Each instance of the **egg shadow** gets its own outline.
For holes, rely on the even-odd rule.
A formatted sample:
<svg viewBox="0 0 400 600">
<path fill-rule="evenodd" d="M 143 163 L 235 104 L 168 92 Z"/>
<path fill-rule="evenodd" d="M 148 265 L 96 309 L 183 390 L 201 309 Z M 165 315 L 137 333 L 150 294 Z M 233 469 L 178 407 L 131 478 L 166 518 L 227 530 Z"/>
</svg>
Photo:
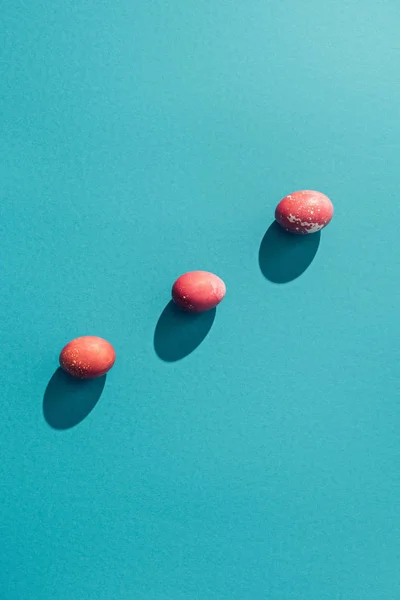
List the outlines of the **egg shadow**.
<svg viewBox="0 0 400 600">
<path fill-rule="evenodd" d="M 51 378 L 46 388 L 43 399 L 43 415 L 47 423 L 53 428 L 59 430 L 63 430 L 71 428 L 83 421 L 94 408 L 99 400 L 106 382 L 106 375 L 92 380 L 81 380 L 73 378 L 60 368 L 58 368 Z"/>
<path fill-rule="evenodd" d="M 172 362 L 180 360 L 192 353 L 202 342 L 208 334 L 213 324 L 215 318 L 216 312 L 215 308 L 205 312 L 195 314 L 185 312 L 178 308 L 175 303 L 171 300 L 164 309 L 159 318 L 154 333 L 154 349 L 159 358 L 167 362 Z"/>
<path fill-rule="evenodd" d="M 275 220 L 269 227 L 262 240 L 259 250 L 259 264 L 261 272 L 266 278 L 272 282 L 280 284 L 287 283 L 294 280 L 304 273 L 312 262 L 318 250 L 321 235 L 320 231 L 311 234 L 299 235 L 285 231 Z"/>
</svg>

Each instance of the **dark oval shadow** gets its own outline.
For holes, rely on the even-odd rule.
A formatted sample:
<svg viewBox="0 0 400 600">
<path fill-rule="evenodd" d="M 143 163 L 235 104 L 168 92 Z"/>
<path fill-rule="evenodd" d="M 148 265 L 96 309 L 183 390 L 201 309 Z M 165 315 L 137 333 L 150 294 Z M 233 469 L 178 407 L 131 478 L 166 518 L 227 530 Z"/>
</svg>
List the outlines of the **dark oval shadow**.
<svg viewBox="0 0 400 600">
<path fill-rule="evenodd" d="M 106 380 L 106 375 L 92 380 L 81 380 L 75 379 L 69 375 L 60 368 L 58 368 L 53 375 L 50 380 L 45 391 L 43 401 L 43 414 L 46 421 L 52 428 L 60 430 L 71 428 L 80 423 L 94 408 L 101 396 Z"/>
<path fill-rule="evenodd" d="M 318 232 L 306 235 L 298 235 L 285 231 L 275 220 L 269 227 L 262 240 L 259 251 L 259 264 L 261 271 L 266 278 L 272 282 L 281 284 L 291 282 L 305 272 L 313 260 L 317 252 L 319 246 L 321 234 Z"/>
<path fill-rule="evenodd" d="M 216 312 L 215 308 L 204 313 L 194 314 L 187 313 L 178 308 L 173 301 L 170 301 L 162 312 L 155 329 L 154 336 L 154 348 L 157 355 L 163 360 L 167 362 L 177 361 L 185 357 L 195 350 L 205 338 L 209 332 L 215 319 Z"/>
</svg>

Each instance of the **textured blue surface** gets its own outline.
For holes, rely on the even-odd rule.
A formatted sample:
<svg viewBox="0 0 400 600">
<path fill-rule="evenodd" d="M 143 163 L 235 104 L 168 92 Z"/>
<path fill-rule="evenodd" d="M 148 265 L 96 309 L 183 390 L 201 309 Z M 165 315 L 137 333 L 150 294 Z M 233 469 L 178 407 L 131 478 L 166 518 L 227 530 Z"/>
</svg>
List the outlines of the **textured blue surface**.
<svg viewBox="0 0 400 600">
<path fill-rule="evenodd" d="M 2 366 L 0 446 L 1 599 L 11 600 L 396 600 L 400 597 L 399 278 L 398 206 L 400 120 L 398 2 L 186 0 L 18 1 L 2 3 L 3 48 L 1 70 L 1 347 Z M 286 194 L 305 187 L 328 194 L 337 208 L 333 223 L 310 246 L 293 246 L 272 228 L 260 248 L 277 202 Z M 103 386 L 83 392 L 55 375 L 59 350 L 69 339 L 84 334 L 102 335 L 115 345 L 118 360 Z M 225 279 L 228 295 L 211 319 L 186 325 L 169 307 L 159 323 L 175 277 L 190 269 L 212 270 Z M 78 401 L 81 393 L 85 414 L 54 415 L 54 402 Z M 176 346 L 175 330 L 185 346 Z"/>
</svg>

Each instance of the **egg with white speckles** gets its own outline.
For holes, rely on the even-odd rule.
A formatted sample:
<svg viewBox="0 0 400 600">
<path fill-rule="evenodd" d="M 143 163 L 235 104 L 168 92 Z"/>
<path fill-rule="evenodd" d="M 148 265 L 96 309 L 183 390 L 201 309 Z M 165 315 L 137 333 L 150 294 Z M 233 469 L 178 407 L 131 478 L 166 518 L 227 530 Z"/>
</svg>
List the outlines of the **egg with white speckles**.
<svg viewBox="0 0 400 600">
<path fill-rule="evenodd" d="M 83 336 L 70 341 L 62 350 L 59 357 L 60 367 L 72 376 L 79 379 L 93 379 L 101 376 L 105 374 L 111 369 L 114 364 L 116 356 L 114 349 L 109 342 L 100 337 L 92 336 Z"/>
<path fill-rule="evenodd" d="M 197 313 L 205 312 L 216 307 L 223 299 L 226 293 L 226 287 L 224 282 L 215 274 L 205 271 L 193 271 L 181 275 L 175 282 L 172 289 L 172 298 L 176 305 L 186 312 Z"/>
<path fill-rule="evenodd" d="M 326 227 L 333 217 L 334 209 L 331 200 L 325 195 L 320 192 L 311 190 L 301 190 L 288 195 L 282 199 L 276 207 L 275 216 L 276 221 L 286 230 L 293 233 L 302 235 L 314 233 Z"/>
</svg>

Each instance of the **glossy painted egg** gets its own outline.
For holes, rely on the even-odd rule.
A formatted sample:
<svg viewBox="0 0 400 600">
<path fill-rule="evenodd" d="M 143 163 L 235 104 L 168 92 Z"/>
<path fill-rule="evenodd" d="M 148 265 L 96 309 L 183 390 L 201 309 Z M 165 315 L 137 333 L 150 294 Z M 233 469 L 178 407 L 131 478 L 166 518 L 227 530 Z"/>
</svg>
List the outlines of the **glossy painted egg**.
<svg viewBox="0 0 400 600">
<path fill-rule="evenodd" d="M 172 289 L 172 297 L 174 302 L 184 311 L 194 313 L 198 313 L 207 311 L 217 306 L 222 300 L 226 293 L 226 287 L 221 278 L 214 274 L 206 271 L 194 271 L 181 275 L 175 282 Z"/>
<path fill-rule="evenodd" d="M 62 350 L 59 358 L 60 366 L 73 377 L 81 379 L 91 379 L 99 377 L 108 372 L 112 367 L 115 361 L 116 355 L 113 347 L 109 342 L 100 337 L 92 336 L 83 336 L 70 341 Z"/>
<path fill-rule="evenodd" d="M 275 215 L 276 221 L 286 230 L 296 234 L 308 234 L 317 232 L 326 227 L 333 217 L 334 209 L 331 200 L 325 195 L 317 191 L 307 190 L 301 190 L 288 195 L 280 201 L 276 208 Z"/>
</svg>

